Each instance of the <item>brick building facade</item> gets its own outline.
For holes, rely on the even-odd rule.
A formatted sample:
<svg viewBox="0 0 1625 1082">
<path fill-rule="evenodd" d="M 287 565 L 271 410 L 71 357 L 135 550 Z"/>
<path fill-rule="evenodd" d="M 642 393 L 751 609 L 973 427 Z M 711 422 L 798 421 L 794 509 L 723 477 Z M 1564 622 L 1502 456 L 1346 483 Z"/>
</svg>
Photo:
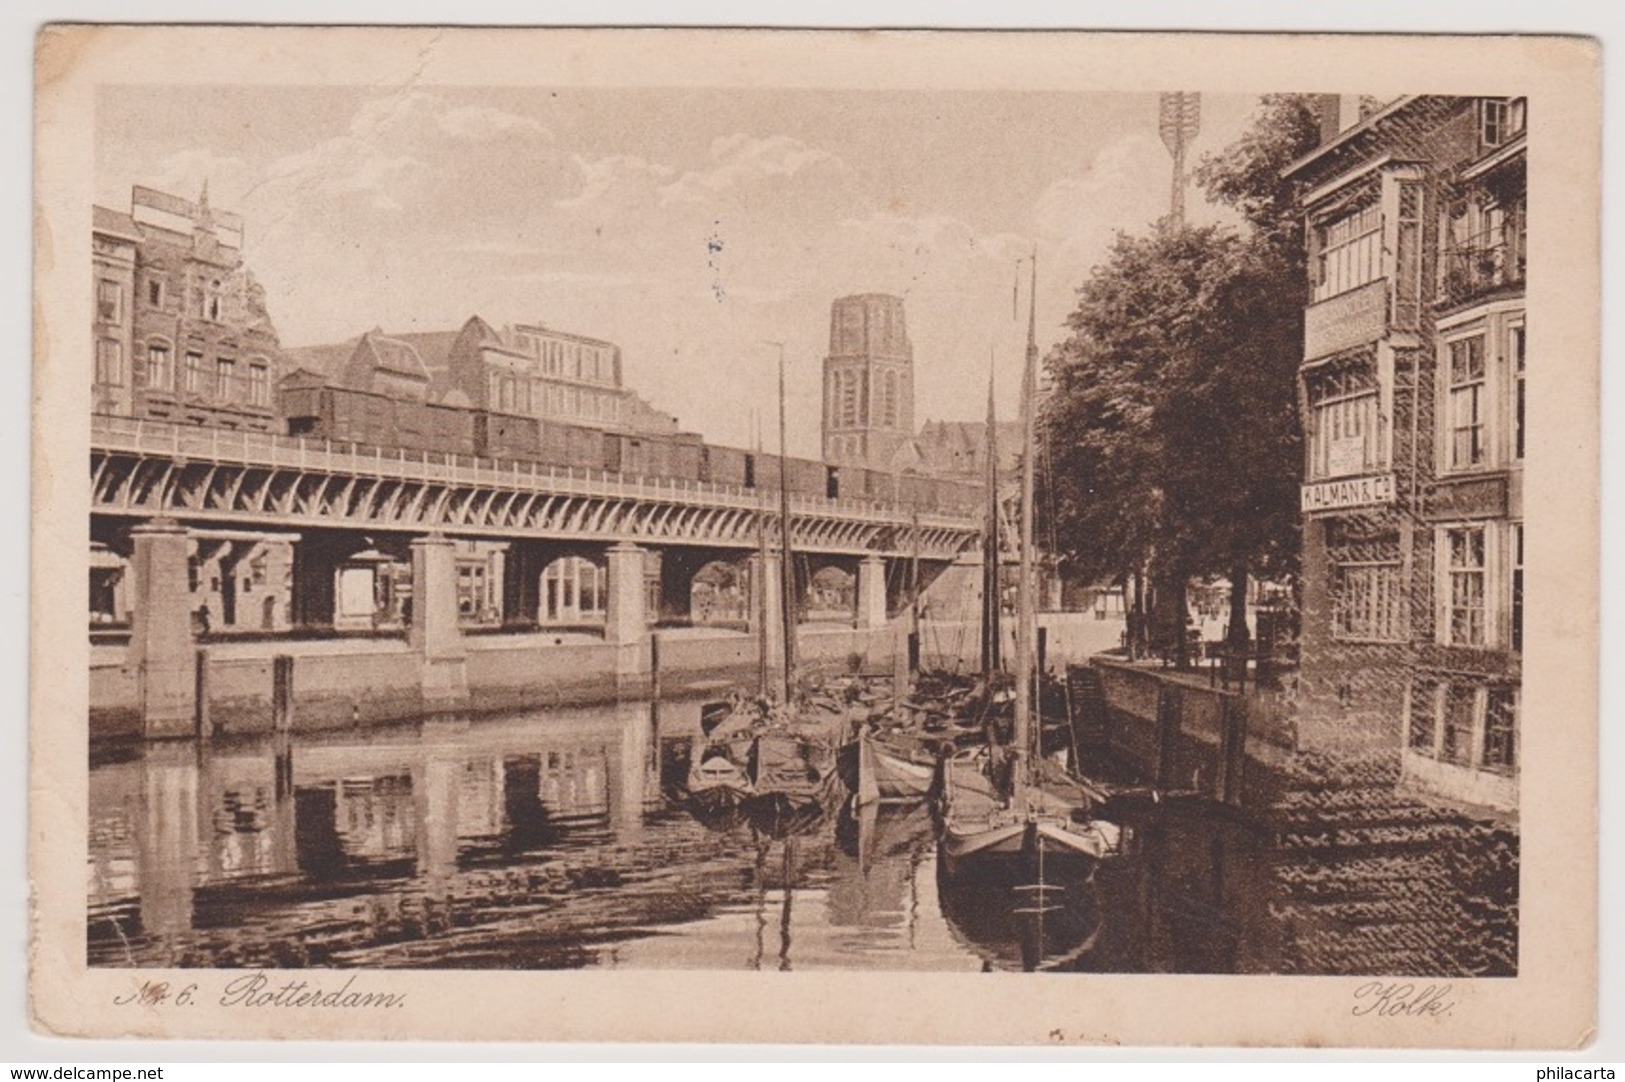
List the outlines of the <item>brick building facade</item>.
<svg viewBox="0 0 1625 1082">
<path fill-rule="evenodd" d="M 261 289 L 243 261 L 243 221 L 238 215 L 210 208 L 206 188 L 196 201 L 138 186 L 133 189 L 129 213 L 96 206 L 93 211 L 93 269 L 95 294 L 93 409 L 99 413 L 236 429 L 275 431 L 274 394 L 279 343 Z"/>
<path fill-rule="evenodd" d="M 1349 126 L 1340 125 L 1337 99 L 1323 102 L 1323 143 L 1288 169 L 1305 215 L 1311 281 L 1300 389 L 1305 441 L 1301 715 L 1305 736 L 1326 743 L 1400 749 L 1407 782 L 1472 803 L 1509 809 L 1516 806 L 1522 619 L 1526 199 L 1525 168 L 1526 106 L 1523 99 L 1412 96 L 1390 103 Z"/>
</svg>

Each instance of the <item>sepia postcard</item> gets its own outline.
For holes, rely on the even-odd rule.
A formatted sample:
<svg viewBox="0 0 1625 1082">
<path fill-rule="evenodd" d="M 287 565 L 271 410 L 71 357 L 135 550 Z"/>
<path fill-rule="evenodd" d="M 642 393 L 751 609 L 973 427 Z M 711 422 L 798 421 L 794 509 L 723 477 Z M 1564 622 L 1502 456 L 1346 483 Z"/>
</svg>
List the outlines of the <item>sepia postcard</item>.
<svg viewBox="0 0 1625 1082">
<path fill-rule="evenodd" d="M 97 1037 L 1579 1049 L 1596 1031 L 1600 48 L 1583 38 L 1045 33 L 60 26 L 37 38 L 30 879 L 32 1024 L 44 1034 Z"/>
</svg>

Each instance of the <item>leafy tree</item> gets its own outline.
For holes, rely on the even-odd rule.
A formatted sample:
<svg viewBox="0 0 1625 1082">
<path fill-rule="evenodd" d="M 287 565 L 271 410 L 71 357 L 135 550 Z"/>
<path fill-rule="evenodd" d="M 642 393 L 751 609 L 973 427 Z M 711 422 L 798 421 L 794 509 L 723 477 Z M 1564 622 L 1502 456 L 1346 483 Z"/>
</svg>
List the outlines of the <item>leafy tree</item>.
<svg viewBox="0 0 1625 1082">
<path fill-rule="evenodd" d="M 1141 582 L 1148 572 L 1162 600 L 1158 619 L 1184 665 L 1185 587 L 1192 576 L 1229 575 L 1232 586 L 1231 642 L 1246 645 L 1245 599 L 1248 574 L 1288 575 L 1296 569 L 1299 536 L 1297 494 L 1302 462 L 1295 389 L 1307 286 L 1292 194 L 1280 181 L 1280 168 L 1313 145 L 1318 129 L 1305 98 L 1266 97 L 1254 127 L 1221 155 L 1204 160 L 1196 175 L 1211 196 L 1236 208 L 1247 228 L 1187 227 L 1166 221 L 1150 236 L 1119 235 L 1105 260 L 1079 290 L 1078 306 L 1067 321 L 1071 334 L 1046 360 L 1053 387 L 1045 411 L 1055 537 L 1070 568 L 1092 577 Z"/>
</svg>

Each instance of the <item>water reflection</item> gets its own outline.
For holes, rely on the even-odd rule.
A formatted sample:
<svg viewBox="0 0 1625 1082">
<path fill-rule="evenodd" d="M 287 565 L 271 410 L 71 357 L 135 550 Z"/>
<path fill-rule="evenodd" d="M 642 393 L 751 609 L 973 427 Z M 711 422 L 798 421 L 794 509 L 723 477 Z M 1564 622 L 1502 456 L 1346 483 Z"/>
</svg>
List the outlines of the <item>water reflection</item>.
<svg viewBox="0 0 1625 1082">
<path fill-rule="evenodd" d="M 1342 946 L 1285 897 L 1278 853 L 1253 829 L 1205 811 L 1149 806 L 1123 814 L 1134 845 L 1087 882 L 1031 884 L 939 882 L 931 808 L 819 805 L 790 818 L 739 806 L 696 817 L 683 792 L 699 730 L 698 700 L 544 712 L 506 719 L 438 722 L 375 730 L 98 750 L 91 768 L 88 953 L 93 965 L 508 967 L 872 968 L 937 970 L 1046 969 L 1104 972 L 1284 972 Z"/>
</svg>

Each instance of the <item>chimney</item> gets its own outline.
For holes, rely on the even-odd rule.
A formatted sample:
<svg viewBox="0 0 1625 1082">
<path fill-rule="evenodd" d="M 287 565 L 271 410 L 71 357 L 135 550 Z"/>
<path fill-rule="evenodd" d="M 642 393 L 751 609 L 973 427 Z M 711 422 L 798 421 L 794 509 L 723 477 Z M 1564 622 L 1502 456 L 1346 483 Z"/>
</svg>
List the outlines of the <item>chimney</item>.
<svg viewBox="0 0 1625 1082">
<path fill-rule="evenodd" d="M 1369 100 L 1357 95 L 1322 94 L 1315 96 L 1315 106 L 1319 117 L 1320 145 L 1327 144 L 1340 134 L 1364 120 L 1370 113 Z"/>
</svg>

